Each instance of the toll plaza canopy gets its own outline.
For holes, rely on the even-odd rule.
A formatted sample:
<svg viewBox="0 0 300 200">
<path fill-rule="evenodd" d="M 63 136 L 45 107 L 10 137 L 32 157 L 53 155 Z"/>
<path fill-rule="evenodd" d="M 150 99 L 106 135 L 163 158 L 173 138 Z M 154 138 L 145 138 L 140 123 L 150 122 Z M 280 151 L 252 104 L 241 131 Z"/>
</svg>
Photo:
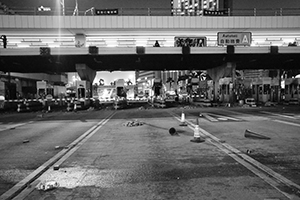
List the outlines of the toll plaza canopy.
<svg viewBox="0 0 300 200">
<path fill-rule="evenodd" d="M 288 42 L 300 41 L 300 16 L 212 16 L 33 16 L 11 15 L 0 15 L 0 25 L 1 33 L 7 37 L 7 48 L 0 47 L 0 56 L 1 72 L 18 72 L 25 73 L 44 72 L 48 73 L 71 72 L 76 71 L 76 65 L 85 64 L 90 68 L 97 71 L 134 70 L 177 70 L 208 69 L 220 66 L 229 62 L 234 62 L 237 69 L 298 69 L 300 61 L 300 46 L 288 46 Z M 244 39 L 236 39 L 232 45 L 228 43 L 220 37 L 218 33 L 228 33 L 228 35 L 238 35 L 245 32 L 250 37 L 245 44 L 236 44 Z M 179 37 L 186 38 L 194 37 L 205 38 L 205 42 L 199 46 L 187 45 L 178 46 L 174 40 Z M 156 40 L 160 43 L 160 47 L 153 47 Z"/>
<path fill-rule="evenodd" d="M 217 67 L 227 62 L 236 62 L 236 69 L 299 69 L 300 57 L 300 47 L 279 47 L 275 46 L 263 47 L 236 47 L 232 49 L 227 47 L 205 47 L 201 48 L 193 47 L 189 48 L 179 47 L 138 47 L 134 48 L 128 47 L 109 47 L 96 49 L 97 54 L 90 48 L 55 48 L 45 49 L 41 48 L 19 49 L 0 49 L 1 56 L 0 60 L 2 65 L 1 70 L 5 72 L 9 71 L 26 73 L 45 72 L 53 73 L 60 72 L 74 72 L 76 64 L 84 64 L 97 71 L 112 71 L 119 70 L 123 71 L 142 70 L 194 70 L 207 69 Z M 42 52 L 50 50 L 48 53 Z"/>
</svg>

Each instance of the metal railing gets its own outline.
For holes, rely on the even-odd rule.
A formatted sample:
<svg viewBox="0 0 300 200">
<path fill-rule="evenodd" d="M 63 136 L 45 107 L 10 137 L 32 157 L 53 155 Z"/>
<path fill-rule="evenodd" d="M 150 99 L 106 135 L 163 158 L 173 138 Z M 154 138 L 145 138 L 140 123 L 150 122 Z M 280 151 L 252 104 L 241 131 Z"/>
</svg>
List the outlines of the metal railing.
<svg viewBox="0 0 300 200">
<path fill-rule="evenodd" d="M 196 10 L 184 11 L 177 9 L 173 9 L 173 10 L 165 8 L 118 8 L 118 16 L 203 16 L 203 10 Z M 238 9 L 230 10 L 232 9 L 222 10 L 224 11 L 222 16 L 300 16 L 300 8 L 287 8 L 265 9 L 259 9 L 253 8 L 255 9 Z M 52 9 L 49 11 L 41 11 L 36 7 L 12 7 L 9 12 L 5 12 L 0 9 L 0 15 L 10 14 L 11 15 L 48 15 L 53 16 L 57 15 L 62 15 L 62 10 L 50 8 Z M 78 16 L 90 15 L 88 16 L 96 15 L 95 10 L 98 8 L 84 8 L 78 11 Z M 74 8 L 69 7 L 65 7 L 65 12 L 64 12 L 66 16 L 72 16 L 74 13 Z"/>
</svg>

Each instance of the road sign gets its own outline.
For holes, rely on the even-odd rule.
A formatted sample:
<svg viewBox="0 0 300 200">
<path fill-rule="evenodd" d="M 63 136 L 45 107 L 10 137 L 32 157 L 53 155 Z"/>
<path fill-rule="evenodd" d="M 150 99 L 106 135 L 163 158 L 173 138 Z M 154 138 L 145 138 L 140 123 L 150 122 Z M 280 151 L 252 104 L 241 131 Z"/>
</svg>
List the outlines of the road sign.
<svg viewBox="0 0 300 200">
<path fill-rule="evenodd" d="M 217 37 L 218 35 L 218 45 L 225 45 L 242 46 L 250 46 L 251 44 L 252 35 L 251 32 L 218 32 Z"/>
</svg>

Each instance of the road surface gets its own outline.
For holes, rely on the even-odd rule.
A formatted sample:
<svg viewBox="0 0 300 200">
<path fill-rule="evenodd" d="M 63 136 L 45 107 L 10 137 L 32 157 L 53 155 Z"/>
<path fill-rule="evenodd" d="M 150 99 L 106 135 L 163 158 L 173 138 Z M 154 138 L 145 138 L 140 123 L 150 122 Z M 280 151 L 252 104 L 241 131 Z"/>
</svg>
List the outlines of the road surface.
<svg viewBox="0 0 300 200">
<path fill-rule="evenodd" d="M 254 199 L 299 199 L 300 184 L 299 127 L 300 112 L 299 107 L 262 107 L 253 108 L 233 107 L 203 108 L 188 106 L 164 109 L 156 109 L 96 110 L 73 112 L 59 112 L 47 113 L 42 116 L 38 113 L 6 114 L 1 115 L 0 136 L 0 190 L 1 200 L 12 196 L 16 199 L 159 199 Z M 54 181 L 60 184 L 58 188 L 47 191 L 37 190 L 37 185 L 49 181 Z M 199 124 L 201 137 L 206 142 L 198 143 L 189 142 L 194 137 L 197 120 Z M 269 140 L 246 138 L 244 134 L 246 130 L 269 137 Z M 140 126 L 129 127 L 124 125 L 135 121 L 140 122 Z M 178 136 L 171 136 L 168 131 L 172 127 L 176 129 Z M 184 119 L 189 126 L 179 126 L 182 119 L 182 111 L 185 115 Z"/>
</svg>

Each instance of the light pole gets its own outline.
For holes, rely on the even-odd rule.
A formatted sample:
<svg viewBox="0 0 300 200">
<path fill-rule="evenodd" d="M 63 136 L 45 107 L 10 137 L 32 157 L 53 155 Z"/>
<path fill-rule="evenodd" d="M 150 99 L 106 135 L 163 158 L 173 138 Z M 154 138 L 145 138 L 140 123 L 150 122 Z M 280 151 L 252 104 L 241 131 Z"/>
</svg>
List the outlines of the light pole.
<svg viewBox="0 0 300 200">
<path fill-rule="evenodd" d="M 62 14 L 64 17 L 65 13 L 65 5 L 64 0 L 58 0 L 60 1 L 61 11 L 62 9 Z M 59 11 L 59 13 L 60 13 L 60 12 Z"/>
</svg>

